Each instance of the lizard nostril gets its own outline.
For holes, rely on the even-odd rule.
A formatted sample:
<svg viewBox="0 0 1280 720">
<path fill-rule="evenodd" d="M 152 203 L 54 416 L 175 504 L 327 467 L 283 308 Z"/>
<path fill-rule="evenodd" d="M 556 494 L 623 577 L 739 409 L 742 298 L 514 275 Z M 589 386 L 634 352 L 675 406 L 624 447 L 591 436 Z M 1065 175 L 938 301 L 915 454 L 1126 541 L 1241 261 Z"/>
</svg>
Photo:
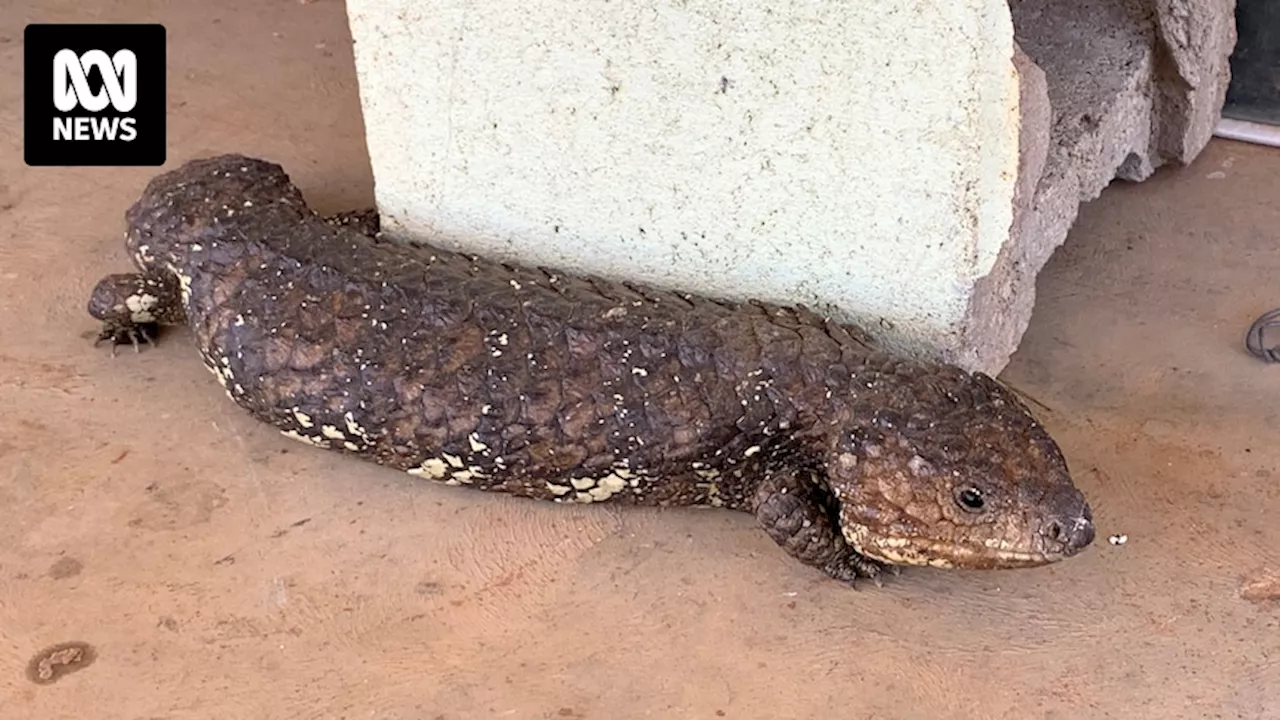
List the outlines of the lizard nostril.
<svg viewBox="0 0 1280 720">
<path fill-rule="evenodd" d="M 1089 545 L 1093 541 L 1095 533 L 1091 520 L 1086 517 L 1082 516 L 1080 518 L 1069 521 L 1057 518 L 1047 521 L 1042 527 L 1042 535 L 1051 542 L 1062 545 L 1066 551 L 1073 553 Z"/>
<path fill-rule="evenodd" d="M 1057 520 L 1051 520 L 1044 526 L 1043 531 L 1046 537 L 1057 542 L 1066 542 L 1067 539 L 1063 524 Z"/>
</svg>

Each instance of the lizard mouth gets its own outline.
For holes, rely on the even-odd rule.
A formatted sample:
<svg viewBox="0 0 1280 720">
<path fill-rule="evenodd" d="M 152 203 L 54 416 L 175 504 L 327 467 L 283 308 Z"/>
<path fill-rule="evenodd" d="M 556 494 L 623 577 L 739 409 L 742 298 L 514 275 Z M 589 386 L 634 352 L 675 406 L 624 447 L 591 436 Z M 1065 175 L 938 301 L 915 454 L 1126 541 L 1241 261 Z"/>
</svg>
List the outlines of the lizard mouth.
<svg viewBox="0 0 1280 720">
<path fill-rule="evenodd" d="M 853 532 L 846 538 L 857 551 L 870 558 L 887 564 L 910 566 L 927 566 L 952 569 L 998 569 L 1035 567 L 1057 562 L 1070 556 L 1073 552 L 1063 550 L 1018 548 L 1008 541 L 993 539 L 980 543 L 954 543 L 914 537 L 875 536 L 863 528 L 863 532 Z"/>
<path fill-rule="evenodd" d="M 1033 530 L 1011 540 L 1004 537 L 973 538 L 957 541 L 917 536 L 899 536 L 882 534 L 869 526 L 855 523 L 846 524 L 843 529 L 847 542 L 863 555 L 887 564 L 962 569 L 998 569 L 1029 568 L 1055 563 L 1080 553 L 1094 541 L 1095 531 L 1090 510 L 1086 507 L 1066 515 L 1054 515 L 1042 522 Z"/>
</svg>

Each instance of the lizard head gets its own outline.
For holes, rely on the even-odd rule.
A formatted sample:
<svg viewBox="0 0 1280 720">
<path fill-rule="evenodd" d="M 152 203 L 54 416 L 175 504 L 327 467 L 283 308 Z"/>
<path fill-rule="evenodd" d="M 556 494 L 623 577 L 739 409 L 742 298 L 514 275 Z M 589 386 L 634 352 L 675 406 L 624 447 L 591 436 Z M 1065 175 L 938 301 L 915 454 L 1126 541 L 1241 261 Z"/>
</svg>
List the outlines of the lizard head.
<svg viewBox="0 0 1280 720">
<path fill-rule="evenodd" d="M 1084 496 L 1074 485 L 1061 449 L 1012 392 L 985 375 L 955 372 L 917 393 L 915 400 L 873 414 L 870 420 L 844 432 L 834 445 L 827 478 L 839 501 L 840 525 L 846 540 L 861 554 L 888 564 L 980 569 L 1027 567 L 1048 564 L 1076 554 L 1092 543 L 1095 533 L 1091 510 Z"/>
</svg>

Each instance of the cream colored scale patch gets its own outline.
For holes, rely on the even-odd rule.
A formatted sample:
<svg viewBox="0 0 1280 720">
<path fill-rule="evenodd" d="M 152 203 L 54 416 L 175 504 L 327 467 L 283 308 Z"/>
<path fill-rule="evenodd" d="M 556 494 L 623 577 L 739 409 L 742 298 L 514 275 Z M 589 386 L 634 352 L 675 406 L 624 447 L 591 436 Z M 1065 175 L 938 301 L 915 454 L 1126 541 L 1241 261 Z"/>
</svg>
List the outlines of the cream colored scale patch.
<svg viewBox="0 0 1280 720">
<path fill-rule="evenodd" d="M 282 430 L 281 435 L 318 447 L 327 448 L 334 447 L 333 443 L 337 442 L 348 451 L 357 452 L 368 447 L 371 441 L 368 434 L 354 419 L 351 413 L 347 413 L 344 417 L 350 436 L 333 424 L 319 424 L 320 436 L 300 432 L 296 430 Z M 317 425 L 315 419 L 295 406 L 290 412 L 295 422 L 304 430 L 313 430 Z M 363 446 L 353 441 L 353 437 L 364 442 Z"/>
<path fill-rule="evenodd" d="M 294 430 L 284 430 L 280 433 L 286 437 L 310 445 L 322 448 L 330 448 L 330 443 L 323 438 L 313 436 L 305 435 Z"/>
<path fill-rule="evenodd" d="M 548 482 L 544 485 L 555 497 L 555 501 L 586 503 L 603 502 L 631 487 L 638 494 L 641 476 L 629 470 L 626 465 L 618 464 L 613 471 L 599 478 L 581 477 L 568 478 L 562 483 Z M 477 479 L 488 479 L 488 474 L 480 466 L 467 466 L 459 456 L 441 452 L 440 456 L 426 459 L 417 466 L 407 470 L 407 474 L 435 481 L 440 481 L 447 485 L 466 485 Z M 495 464 L 502 466 L 502 457 L 494 458 Z"/>
<path fill-rule="evenodd" d="M 334 426 L 325 424 L 321 426 L 321 436 L 305 434 L 293 429 L 279 431 L 283 436 L 314 446 L 324 448 L 333 448 L 333 441 L 340 442 L 345 449 L 355 452 L 361 449 L 358 445 L 346 439 L 345 435 Z M 314 423 L 309 416 L 294 409 L 294 419 L 303 429 L 310 429 L 314 427 Z"/>
<path fill-rule="evenodd" d="M 131 320 L 136 323 L 150 323 L 155 322 L 154 308 L 160 299 L 155 296 L 145 292 L 131 295 L 125 299 L 125 304 L 130 313 Z"/>
<path fill-rule="evenodd" d="M 599 478 L 583 477 L 569 477 L 566 484 L 546 482 L 547 489 L 555 495 L 558 502 L 566 502 L 589 503 L 606 501 L 630 487 L 638 494 L 641 476 L 628 469 L 626 465 L 618 464 L 612 472 Z"/>
<path fill-rule="evenodd" d="M 448 485 L 462 485 L 469 484 L 478 479 L 486 479 L 488 476 L 480 466 L 467 466 L 459 456 L 443 452 L 440 457 L 427 458 L 417 467 L 407 469 L 408 473 L 417 477 L 423 477 L 430 480 L 441 481 Z"/>
<path fill-rule="evenodd" d="M 150 254 L 150 246 L 143 244 L 138 246 L 135 257 L 140 266 L 148 266 L 155 261 L 154 256 Z M 127 232 L 125 235 L 126 244 L 129 236 Z"/>
<path fill-rule="evenodd" d="M 230 365 L 230 360 L 224 356 L 218 361 L 214 361 L 212 357 L 202 353 L 202 357 L 205 367 L 215 376 L 228 398 L 238 403 L 237 395 L 244 395 L 244 388 L 236 379 Z"/>
<path fill-rule="evenodd" d="M 191 295 L 192 277 L 189 275 L 180 271 L 173 263 L 167 263 L 167 269 L 177 277 L 179 284 L 184 309 L 189 311 L 190 307 Z M 149 261 L 155 259 L 143 253 L 147 246 L 140 246 L 138 257 L 145 258 Z"/>
</svg>

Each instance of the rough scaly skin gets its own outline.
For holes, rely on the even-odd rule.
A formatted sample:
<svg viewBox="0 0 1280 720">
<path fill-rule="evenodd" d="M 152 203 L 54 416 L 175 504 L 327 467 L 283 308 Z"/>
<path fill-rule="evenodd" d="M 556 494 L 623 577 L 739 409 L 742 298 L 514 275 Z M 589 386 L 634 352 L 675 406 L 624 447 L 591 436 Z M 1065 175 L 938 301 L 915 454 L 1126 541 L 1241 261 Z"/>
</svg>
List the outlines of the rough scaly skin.
<svg viewBox="0 0 1280 720">
<path fill-rule="evenodd" d="M 880 350 L 856 327 L 833 323 L 801 308 L 730 302 L 501 263 L 430 247 L 411 247 L 378 239 L 376 212 L 364 211 L 324 219 L 312 212 L 280 166 L 235 154 L 192 162 L 154 179 L 127 213 L 126 244 L 141 273 L 106 277 L 94 291 L 89 308 L 113 343 L 134 341 L 147 324 L 187 324 L 203 359 L 236 404 L 290 437 L 438 481 L 545 500 L 723 507 L 754 513 L 770 536 L 792 556 L 841 580 L 878 576 L 892 564 L 991 569 L 1042 565 L 1080 552 L 1095 537 L 1090 511 L 1054 441 L 1015 396 L 991 378 L 945 365 L 911 361 Z"/>
</svg>

